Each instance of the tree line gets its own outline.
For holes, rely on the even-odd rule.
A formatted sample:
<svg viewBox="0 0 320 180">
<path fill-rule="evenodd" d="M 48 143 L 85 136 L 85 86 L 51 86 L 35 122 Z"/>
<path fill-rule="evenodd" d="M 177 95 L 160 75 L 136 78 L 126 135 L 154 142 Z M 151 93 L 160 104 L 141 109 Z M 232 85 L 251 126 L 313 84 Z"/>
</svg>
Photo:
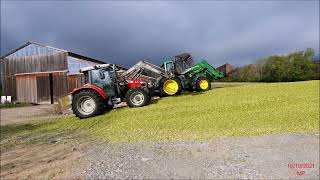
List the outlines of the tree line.
<svg viewBox="0 0 320 180">
<path fill-rule="evenodd" d="M 221 79 L 221 81 L 228 81 L 251 82 L 283 82 L 300 81 L 316 79 L 320 79 L 320 61 L 318 55 L 318 59 L 314 59 L 315 52 L 312 48 L 308 48 L 304 51 L 295 52 L 285 55 L 273 55 L 265 58 L 259 59 L 256 63 L 247 65 L 237 68 L 233 70 L 230 75 L 225 78 Z"/>
</svg>

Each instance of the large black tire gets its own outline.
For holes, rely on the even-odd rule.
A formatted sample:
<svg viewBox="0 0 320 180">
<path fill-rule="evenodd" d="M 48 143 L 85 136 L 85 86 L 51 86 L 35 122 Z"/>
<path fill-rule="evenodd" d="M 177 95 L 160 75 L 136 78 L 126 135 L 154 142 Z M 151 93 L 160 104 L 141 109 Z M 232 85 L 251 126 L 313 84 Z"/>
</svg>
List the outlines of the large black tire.
<svg viewBox="0 0 320 180">
<path fill-rule="evenodd" d="M 148 99 L 147 100 L 147 104 L 149 104 L 152 100 L 153 95 L 152 91 L 148 90 L 150 89 L 145 88 L 144 90 L 146 91 Z"/>
<path fill-rule="evenodd" d="M 180 95 L 182 92 L 182 86 L 181 82 L 178 78 L 172 77 L 174 78 L 163 78 L 160 82 L 159 91 L 160 93 L 160 97 L 172 96 L 176 95 Z M 167 81 L 175 81 L 177 83 L 178 87 L 177 91 L 175 92 L 177 93 L 172 94 L 168 94 L 167 91 L 166 93 L 164 88 L 165 84 Z"/>
<path fill-rule="evenodd" d="M 189 92 L 194 92 L 195 91 L 194 87 L 190 86 L 191 87 L 188 87 L 185 89 Z"/>
<path fill-rule="evenodd" d="M 127 105 L 130 107 L 140 107 L 144 106 L 148 104 L 150 100 L 150 96 L 147 90 L 144 90 L 146 89 L 135 87 L 137 88 L 132 88 L 128 90 L 125 97 Z"/>
<path fill-rule="evenodd" d="M 105 108 L 106 111 L 112 110 L 114 107 L 114 105 L 109 105 L 106 103 L 104 108 Z"/>
<path fill-rule="evenodd" d="M 203 77 L 199 77 L 196 82 L 196 91 L 206 91 L 211 89 L 211 84 L 209 80 L 207 78 Z M 203 83 L 207 85 L 202 85 L 201 84 L 201 83 L 205 82 Z"/>
<path fill-rule="evenodd" d="M 81 119 L 92 117 L 103 114 L 105 111 L 106 102 L 103 99 L 96 91 L 92 90 L 82 90 L 73 94 L 72 103 L 72 109 L 74 114 Z"/>
</svg>

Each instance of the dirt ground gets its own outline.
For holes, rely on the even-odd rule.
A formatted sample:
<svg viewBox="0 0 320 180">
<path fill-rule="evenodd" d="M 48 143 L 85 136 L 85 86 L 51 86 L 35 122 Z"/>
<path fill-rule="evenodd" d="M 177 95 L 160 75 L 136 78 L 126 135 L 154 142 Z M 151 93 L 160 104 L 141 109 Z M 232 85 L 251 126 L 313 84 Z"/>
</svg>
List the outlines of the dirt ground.
<svg viewBox="0 0 320 180">
<path fill-rule="evenodd" d="M 91 146 L 91 140 L 73 133 L 68 134 L 58 133 L 47 135 L 44 136 L 40 135 L 37 137 L 18 137 L 21 139 L 15 139 L 15 142 L 4 142 L 5 140 L 1 142 L 1 164 L 0 179 L 84 179 L 85 175 L 86 159 L 88 151 Z M 17 144 L 13 146 L 6 147 L 7 144 Z"/>
<path fill-rule="evenodd" d="M 34 120 L 47 119 L 61 117 L 62 115 L 56 113 L 55 110 L 55 105 L 49 104 L 41 104 L 43 105 L 38 105 L 25 107 L 13 108 L 8 108 L 0 109 L 1 119 L 0 124 L 3 125 L 11 124 L 16 123 L 22 123 Z"/>
<path fill-rule="evenodd" d="M 208 141 L 180 141 L 158 142 L 122 143 L 118 144 L 103 144 L 97 145 L 95 153 L 91 153 L 91 157 L 86 175 L 88 179 L 319 179 L 319 134 L 279 134 L 277 135 L 271 135 L 251 137 L 230 138 L 226 138 Z M 308 164 L 309 167 L 303 167 L 303 164 Z"/>
<path fill-rule="evenodd" d="M 227 138 L 208 141 L 181 141 L 159 142 L 117 143 L 109 143 L 90 138 L 85 138 L 75 135 L 56 134 L 47 138 L 40 137 L 38 141 L 2 149 L 1 154 L 1 166 L 0 179 L 7 179 L 231 179 L 300 179 L 319 179 L 319 134 L 294 134 L 272 135 L 253 137 Z M 288 164 L 314 164 L 311 168 L 288 167 Z"/>
</svg>

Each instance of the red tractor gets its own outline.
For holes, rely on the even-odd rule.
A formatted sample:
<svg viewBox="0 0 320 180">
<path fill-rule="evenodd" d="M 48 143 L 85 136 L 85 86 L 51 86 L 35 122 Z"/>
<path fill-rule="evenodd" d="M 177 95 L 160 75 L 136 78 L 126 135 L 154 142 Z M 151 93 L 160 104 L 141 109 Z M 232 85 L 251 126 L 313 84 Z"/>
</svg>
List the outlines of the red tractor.
<svg viewBox="0 0 320 180">
<path fill-rule="evenodd" d="M 114 105 L 122 102 L 126 102 L 129 107 L 139 107 L 147 105 L 151 99 L 151 90 L 145 82 L 138 80 L 134 80 L 128 81 L 123 78 L 118 76 L 117 72 L 119 69 L 113 64 L 102 64 L 81 69 L 80 72 L 84 73 L 85 79 L 86 84 L 76 89 L 72 93 L 72 109 L 74 114 L 81 119 L 83 118 L 87 118 L 103 114 L 107 110 L 112 109 Z"/>
</svg>

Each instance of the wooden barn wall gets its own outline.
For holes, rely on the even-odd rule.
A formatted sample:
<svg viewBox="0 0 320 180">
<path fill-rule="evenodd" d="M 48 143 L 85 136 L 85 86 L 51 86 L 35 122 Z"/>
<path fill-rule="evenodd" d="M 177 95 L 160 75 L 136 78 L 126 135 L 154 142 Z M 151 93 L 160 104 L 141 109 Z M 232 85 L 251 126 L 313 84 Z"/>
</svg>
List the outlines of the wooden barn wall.
<svg viewBox="0 0 320 180">
<path fill-rule="evenodd" d="M 53 88 L 54 100 L 57 101 L 57 99 L 63 96 L 68 94 L 68 85 L 67 76 L 67 72 L 63 72 L 59 73 L 54 73 L 53 76 Z"/>
<path fill-rule="evenodd" d="M 50 74 L 52 74 L 52 80 L 53 96 L 54 102 L 57 102 L 58 98 L 59 98 L 68 94 L 68 89 L 67 72 L 57 72 L 53 73 L 30 74 L 22 75 L 17 75 L 16 77 L 17 91 L 17 100 L 20 101 L 26 101 L 36 103 L 49 103 L 51 99 L 50 86 Z"/>
<path fill-rule="evenodd" d="M 37 87 L 36 75 L 24 75 L 20 76 L 16 76 L 17 97 L 17 100 L 21 102 L 38 102 L 37 93 L 38 90 Z"/>
<path fill-rule="evenodd" d="M 38 88 L 37 94 L 38 98 L 38 102 L 50 102 L 51 98 L 50 89 L 50 85 L 49 74 L 37 74 L 36 76 L 37 90 Z"/>
<path fill-rule="evenodd" d="M 81 87 L 79 86 L 84 85 L 85 81 L 84 76 L 83 74 L 70 74 L 72 75 L 68 75 L 68 91 L 71 92 L 76 88 Z"/>
<path fill-rule="evenodd" d="M 67 53 L 61 52 L 63 53 L 58 53 L 47 55 L 36 55 L 30 56 L 16 57 L 4 58 L 4 59 L 0 61 L 1 69 L 3 76 L 8 76 L 21 73 L 45 72 L 48 71 L 59 71 L 66 70 L 68 69 L 67 60 Z"/>
<path fill-rule="evenodd" d="M 15 74 L 24 73 L 44 72 L 47 71 L 60 71 L 68 69 L 67 58 L 67 53 L 63 52 L 57 52 L 59 53 L 44 55 L 37 55 L 18 57 L 13 57 L 5 58 L 0 60 L 0 77 L 2 89 L 3 96 L 4 95 L 12 96 L 13 100 L 17 100 L 16 90 L 16 85 Z M 61 89 L 60 91 L 58 87 L 57 90 L 60 94 Z M 67 91 L 67 87 L 66 89 L 65 91 Z"/>
<path fill-rule="evenodd" d="M 2 95 L 11 96 L 12 96 L 12 100 L 16 100 L 16 80 L 15 76 L 11 76 L 3 77 L 4 76 L 0 77 L 1 83 L 2 83 L 2 87 L 1 91 Z"/>
</svg>

